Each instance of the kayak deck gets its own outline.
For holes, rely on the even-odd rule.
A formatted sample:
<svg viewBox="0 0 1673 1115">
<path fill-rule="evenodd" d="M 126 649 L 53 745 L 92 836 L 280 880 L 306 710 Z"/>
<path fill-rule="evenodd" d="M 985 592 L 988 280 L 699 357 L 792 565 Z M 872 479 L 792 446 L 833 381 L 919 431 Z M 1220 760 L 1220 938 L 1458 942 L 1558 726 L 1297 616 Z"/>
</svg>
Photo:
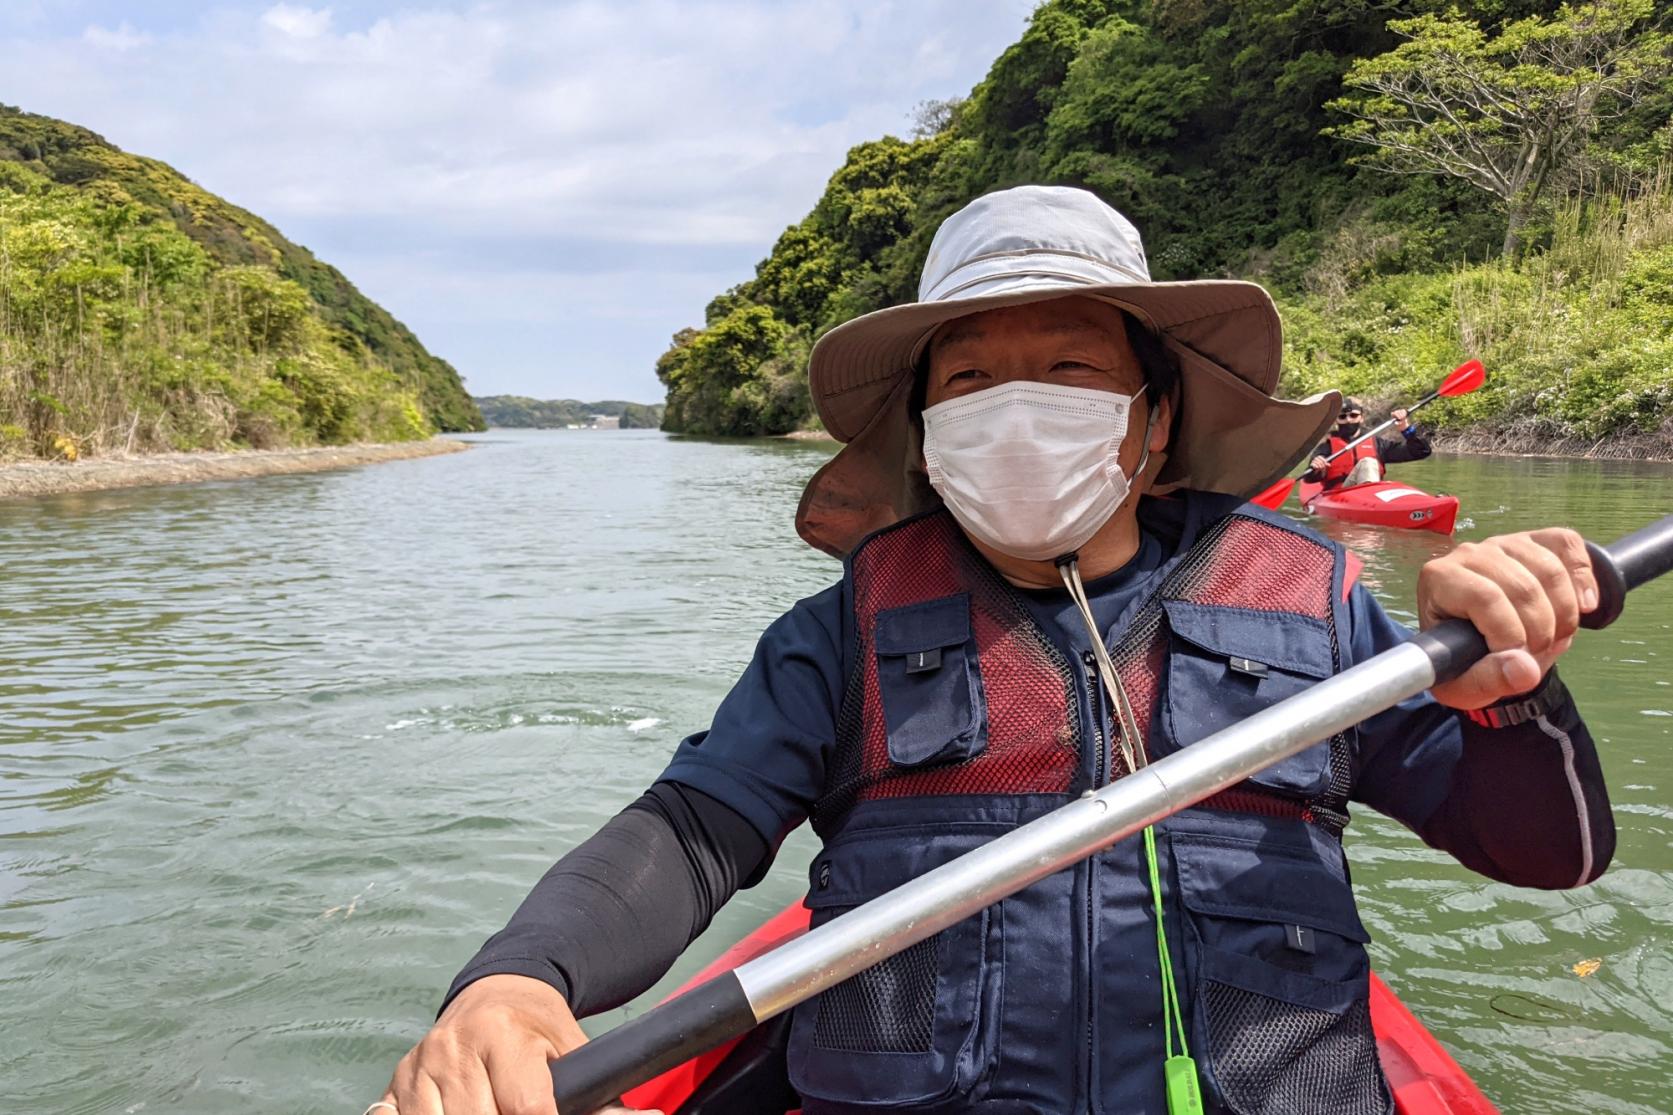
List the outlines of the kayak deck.
<svg viewBox="0 0 1673 1115">
<path fill-rule="evenodd" d="M 1413 529 L 1445 534 L 1453 533 L 1459 507 L 1458 498 L 1448 495 L 1434 495 L 1404 484 L 1387 481 L 1380 481 L 1326 492 L 1317 484 L 1302 482 L 1299 487 L 1299 498 L 1303 508 L 1322 517 L 1348 522 L 1402 529 Z"/>
<path fill-rule="evenodd" d="M 782 1075 L 782 1048 L 774 1046 L 785 1030 L 782 1018 L 765 1024 L 750 1035 L 701 1055 L 628 1092 L 622 1098 L 629 1107 L 659 1110 L 672 1115 L 789 1111 L 795 1102 Z M 1378 976 L 1371 974 L 1370 1010 L 1382 1065 L 1394 1095 L 1396 1115 L 1497 1115 L 1497 1110 L 1465 1072 Z M 679 990 L 684 991 L 806 932 L 811 913 L 799 902 L 780 912 L 723 954 Z"/>
</svg>

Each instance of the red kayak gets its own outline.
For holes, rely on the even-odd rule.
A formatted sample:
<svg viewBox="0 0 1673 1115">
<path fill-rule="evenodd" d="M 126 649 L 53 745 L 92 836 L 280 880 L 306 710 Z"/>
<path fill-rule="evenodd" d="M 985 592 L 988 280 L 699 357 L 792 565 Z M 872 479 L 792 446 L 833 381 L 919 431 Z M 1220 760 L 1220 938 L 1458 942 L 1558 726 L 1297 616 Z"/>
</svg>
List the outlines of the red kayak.
<svg viewBox="0 0 1673 1115">
<path fill-rule="evenodd" d="M 788 1029 L 788 1014 L 764 1023 L 745 1037 L 688 1061 L 624 1095 L 624 1101 L 630 1108 L 659 1110 L 672 1115 L 779 1115 L 796 1110 L 799 1101 L 789 1087 L 784 1064 L 784 1042 Z M 1382 1064 L 1394 1095 L 1396 1115 L 1498 1115 L 1497 1109 L 1476 1087 L 1472 1080 L 1376 974 L 1371 975 L 1370 1009 Z M 798 903 L 776 915 L 698 974 L 682 991 L 759 955 L 807 930 L 810 911 Z"/>
<path fill-rule="evenodd" d="M 1323 492 L 1321 485 L 1304 481 L 1299 484 L 1299 498 L 1303 508 L 1314 514 L 1341 521 L 1394 528 L 1424 530 L 1444 534 L 1452 534 L 1459 507 L 1458 498 L 1447 495 L 1432 495 L 1405 484 L 1383 481 Z"/>
</svg>

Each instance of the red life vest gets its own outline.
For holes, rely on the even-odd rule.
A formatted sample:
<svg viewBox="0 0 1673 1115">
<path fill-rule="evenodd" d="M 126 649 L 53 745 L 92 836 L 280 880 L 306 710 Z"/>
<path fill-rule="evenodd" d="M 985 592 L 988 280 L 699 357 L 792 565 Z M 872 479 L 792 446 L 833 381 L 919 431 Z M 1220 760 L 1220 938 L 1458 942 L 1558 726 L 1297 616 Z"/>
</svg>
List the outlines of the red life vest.
<svg viewBox="0 0 1673 1115">
<path fill-rule="evenodd" d="M 1078 793 L 1085 736 L 1074 697 L 1073 665 L 1038 628 L 1018 595 L 969 544 L 949 514 L 938 511 L 891 527 L 864 542 L 851 559 L 856 648 L 825 790 L 812 815 L 815 828 L 823 833 L 856 803 L 871 799 L 956 794 Z M 1143 606 L 1112 656 L 1138 722 L 1150 731 L 1162 694 L 1174 622 L 1192 606 L 1297 615 L 1330 628 L 1334 648 L 1333 595 L 1337 552 L 1322 543 L 1249 514 L 1237 513 L 1210 528 L 1156 594 Z M 936 722 L 935 738 L 969 735 L 931 753 L 904 754 L 900 739 L 910 727 L 897 724 L 891 755 L 890 695 L 879 682 L 882 671 L 899 668 L 897 683 L 912 676 L 914 654 L 924 672 L 953 672 L 971 654 L 982 709 L 951 689 L 945 694 L 970 716 L 970 725 Z M 1280 792 L 1284 779 L 1260 779 L 1219 794 L 1205 805 L 1314 820 L 1338 834 L 1344 822 L 1348 759 L 1340 738 L 1330 749 L 1328 787 L 1316 793 Z M 1124 774 L 1117 749 L 1111 748 L 1110 782 Z M 1138 742 L 1153 759 L 1160 753 L 1148 738 Z M 895 721 L 905 720 L 912 710 L 897 709 Z"/>
<path fill-rule="evenodd" d="M 1352 451 L 1345 453 L 1329 462 L 1322 482 L 1326 488 L 1333 488 L 1338 486 L 1344 481 L 1359 462 L 1366 459 L 1380 460 L 1380 454 L 1377 448 L 1377 439 L 1372 437 L 1359 444 Z M 1329 454 L 1334 454 L 1342 450 L 1349 444 L 1349 440 L 1333 435 L 1328 440 Z"/>
</svg>

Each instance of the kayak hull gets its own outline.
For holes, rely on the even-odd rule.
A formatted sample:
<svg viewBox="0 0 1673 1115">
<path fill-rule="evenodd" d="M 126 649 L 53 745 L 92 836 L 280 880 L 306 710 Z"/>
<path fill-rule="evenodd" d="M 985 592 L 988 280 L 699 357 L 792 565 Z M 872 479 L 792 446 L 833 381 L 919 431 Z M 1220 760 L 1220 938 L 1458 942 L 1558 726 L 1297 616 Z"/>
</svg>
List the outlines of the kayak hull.
<svg viewBox="0 0 1673 1115">
<path fill-rule="evenodd" d="M 1448 495 L 1434 495 L 1400 483 L 1383 481 L 1325 492 L 1318 484 L 1301 483 L 1299 496 L 1302 506 L 1311 513 L 1338 521 L 1400 529 L 1413 529 L 1450 535 L 1454 529 L 1459 507 L 1458 498 Z"/>
<path fill-rule="evenodd" d="M 750 1035 L 703 1054 L 624 1094 L 623 1100 L 630 1108 L 659 1110 L 671 1115 L 776 1115 L 793 1110 L 796 1102 L 785 1077 L 783 1041 L 788 1029 L 783 1017 L 764 1024 Z M 1499 1115 L 1496 1107 L 1483 1095 L 1466 1073 L 1377 975 L 1372 973 L 1370 1007 L 1380 1058 L 1394 1096 L 1396 1115 Z M 778 914 L 734 946 L 680 989 L 687 990 L 807 931 L 809 911 L 798 902 Z"/>
</svg>

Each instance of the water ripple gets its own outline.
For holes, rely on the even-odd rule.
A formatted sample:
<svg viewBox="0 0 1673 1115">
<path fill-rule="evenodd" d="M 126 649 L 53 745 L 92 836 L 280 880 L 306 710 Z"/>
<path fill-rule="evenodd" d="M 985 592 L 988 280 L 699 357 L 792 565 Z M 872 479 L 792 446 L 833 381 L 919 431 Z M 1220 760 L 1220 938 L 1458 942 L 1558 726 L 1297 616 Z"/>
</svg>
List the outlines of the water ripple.
<svg viewBox="0 0 1673 1115">
<path fill-rule="evenodd" d="M 703 727 L 770 619 L 835 576 L 836 565 L 795 541 L 789 523 L 802 482 L 829 454 L 821 445 L 668 439 L 656 433 L 493 435 L 468 453 L 347 472 L 0 504 L 0 1030 L 7 1036 L 7 1112 L 359 1111 L 425 1027 L 448 980 L 553 859 L 638 795 L 683 734 Z M 1568 677 L 1603 740 L 1622 832 L 1616 867 L 1594 888 L 1560 895 L 1521 891 L 1475 878 L 1392 823 L 1361 815 L 1350 831 L 1356 878 L 1380 969 L 1507 1109 L 1519 1112 L 1664 1112 L 1673 1027 L 1673 764 L 1664 661 L 1673 586 L 1657 586 L 1612 631 L 1586 635 Z M 1459 493 L 1472 516 L 1460 536 L 1568 520 L 1606 538 L 1667 504 L 1668 469 L 1455 459 L 1426 465 L 1425 484 Z M 793 834 L 767 882 L 739 896 L 652 997 L 800 892 L 811 837 Z M 1365 579 L 1397 613 L 1408 614 L 1414 569 L 1450 544 L 1434 536 L 1340 530 L 1366 561 Z M 641 1011 L 637 1003 L 587 1025 L 595 1030 Z M 1585 979 L 1572 966 L 1589 957 L 1602 963 Z"/>
</svg>

